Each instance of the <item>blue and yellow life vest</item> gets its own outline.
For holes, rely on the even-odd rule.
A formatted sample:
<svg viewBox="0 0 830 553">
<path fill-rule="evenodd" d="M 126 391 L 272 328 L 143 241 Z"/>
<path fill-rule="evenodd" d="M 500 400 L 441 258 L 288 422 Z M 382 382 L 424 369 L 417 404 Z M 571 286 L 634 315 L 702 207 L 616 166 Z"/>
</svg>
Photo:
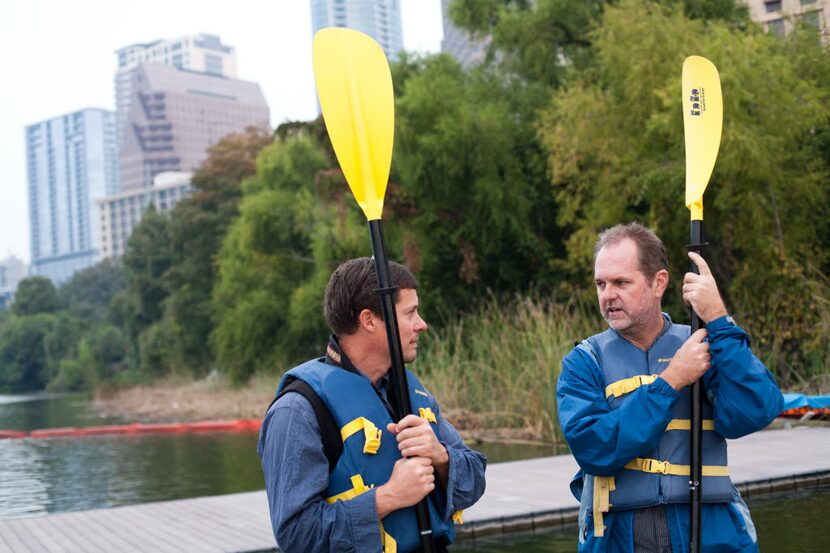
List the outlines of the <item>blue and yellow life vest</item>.
<svg viewBox="0 0 830 553">
<path fill-rule="evenodd" d="M 394 465 L 401 457 L 395 437 L 386 431 L 387 424 L 394 422 L 368 379 L 364 376 L 313 359 L 289 371 L 281 379 L 277 392 L 278 396 L 290 379 L 297 378 L 306 382 L 324 403 L 340 429 L 343 442 L 343 452 L 330 474 L 326 497 L 328 502 L 347 501 L 377 486 L 385 484 L 391 476 Z M 381 537 L 385 553 L 406 553 L 420 548 L 420 540 L 414 506 L 389 513 L 381 522 Z M 414 374 L 407 370 L 410 399 L 414 411 L 437 426 L 437 421 L 432 409 L 433 400 Z M 454 541 L 455 531 L 453 521 L 444 521 L 435 506 L 432 497 L 427 496 L 434 539 L 444 538 L 449 542 Z"/>
<path fill-rule="evenodd" d="M 602 512 L 639 508 L 670 503 L 685 503 L 689 502 L 690 414 L 691 390 L 687 387 L 680 391 L 680 396 L 673 409 L 673 416 L 656 448 L 641 457 L 632 460 L 614 476 L 592 476 L 593 497 L 587 498 L 591 503 L 594 516 L 595 536 L 602 536 L 604 531 Z M 611 409 L 618 409 L 630 399 L 630 394 L 640 387 L 652 384 L 669 363 L 674 354 L 690 336 L 689 326 L 669 323 L 669 327 L 645 353 L 610 329 L 581 342 L 577 347 L 588 353 L 597 363 L 606 384 L 605 395 Z M 714 430 L 713 411 L 711 404 L 704 400 L 703 411 L 703 467 L 702 500 L 706 502 L 729 502 L 733 499 L 734 487 L 728 475 L 726 440 Z"/>
</svg>

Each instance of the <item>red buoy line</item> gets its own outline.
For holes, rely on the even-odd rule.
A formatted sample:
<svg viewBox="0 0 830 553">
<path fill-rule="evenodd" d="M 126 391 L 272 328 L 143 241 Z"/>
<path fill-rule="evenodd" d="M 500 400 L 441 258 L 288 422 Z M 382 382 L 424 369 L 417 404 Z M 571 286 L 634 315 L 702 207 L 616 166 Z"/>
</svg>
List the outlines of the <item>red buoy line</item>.
<svg viewBox="0 0 830 553">
<path fill-rule="evenodd" d="M 142 434 L 227 431 L 258 431 L 261 425 L 261 419 L 239 419 L 237 420 L 211 421 L 205 421 L 186 423 L 134 423 L 123 425 L 108 425 L 84 427 L 70 427 L 41 429 L 29 431 L 0 430 L 0 439 L 75 437 L 101 435 L 128 434 Z"/>
</svg>

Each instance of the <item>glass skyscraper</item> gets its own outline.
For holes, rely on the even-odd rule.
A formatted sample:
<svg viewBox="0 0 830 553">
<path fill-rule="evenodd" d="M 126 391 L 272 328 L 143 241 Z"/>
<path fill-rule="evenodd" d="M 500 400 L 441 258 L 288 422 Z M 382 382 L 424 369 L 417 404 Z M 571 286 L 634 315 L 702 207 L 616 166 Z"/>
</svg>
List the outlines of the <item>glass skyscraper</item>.
<svg viewBox="0 0 830 553">
<path fill-rule="evenodd" d="M 380 44 L 389 60 L 394 60 L 403 48 L 403 39 L 400 9 L 398 0 L 312 0 L 312 24 L 314 33 L 323 28 L 330 27 L 344 27 L 360 31 L 370 36 Z"/>
<path fill-rule="evenodd" d="M 85 109 L 26 126 L 27 163 L 31 252 L 31 274 L 46 276 L 56 284 L 64 283 L 77 271 L 92 265 L 97 261 L 100 239 L 100 213 L 95 198 L 115 193 L 118 189 L 115 121 L 114 112 L 101 109 Z"/>
</svg>

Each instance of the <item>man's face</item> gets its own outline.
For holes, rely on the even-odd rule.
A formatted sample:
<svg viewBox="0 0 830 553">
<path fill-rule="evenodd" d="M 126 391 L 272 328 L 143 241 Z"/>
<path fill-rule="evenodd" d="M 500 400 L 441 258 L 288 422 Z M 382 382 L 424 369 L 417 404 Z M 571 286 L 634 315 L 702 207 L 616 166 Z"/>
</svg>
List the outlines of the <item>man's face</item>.
<svg viewBox="0 0 830 553">
<path fill-rule="evenodd" d="M 420 316 L 418 310 L 419 304 L 416 290 L 412 289 L 399 289 L 396 304 L 396 309 L 402 349 L 403 358 L 405 363 L 410 363 L 414 362 L 417 356 L 417 349 L 419 334 L 427 329 L 427 324 Z"/>
<path fill-rule="evenodd" d="M 612 329 L 627 337 L 640 338 L 643 332 L 653 328 L 660 321 L 660 301 L 663 291 L 663 286 L 654 286 L 658 281 L 662 283 L 662 277 L 655 276 L 651 284 L 640 270 L 637 245 L 630 239 L 624 239 L 619 243 L 603 247 L 597 254 L 595 265 L 595 276 L 600 312 Z"/>
</svg>

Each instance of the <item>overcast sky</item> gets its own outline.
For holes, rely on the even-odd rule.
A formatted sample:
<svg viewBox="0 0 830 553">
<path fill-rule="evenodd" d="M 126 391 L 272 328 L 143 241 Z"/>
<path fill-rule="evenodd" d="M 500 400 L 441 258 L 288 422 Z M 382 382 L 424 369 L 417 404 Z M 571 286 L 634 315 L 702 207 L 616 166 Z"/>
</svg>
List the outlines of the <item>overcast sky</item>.
<svg viewBox="0 0 830 553">
<path fill-rule="evenodd" d="M 12 254 L 29 262 L 30 258 L 24 126 L 88 107 L 114 109 L 113 78 L 116 67 L 115 50 L 126 45 L 204 32 L 219 35 L 224 43 L 236 47 L 239 78 L 260 83 L 269 106 L 273 126 L 287 120 L 310 119 L 316 116 L 316 95 L 312 76 L 310 0 L 235 0 L 224 2 L 185 0 L 0 0 L 0 172 L 0 260 Z M 411 51 L 438 52 L 442 35 L 440 0 L 400 0 L 405 48 Z"/>
</svg>

